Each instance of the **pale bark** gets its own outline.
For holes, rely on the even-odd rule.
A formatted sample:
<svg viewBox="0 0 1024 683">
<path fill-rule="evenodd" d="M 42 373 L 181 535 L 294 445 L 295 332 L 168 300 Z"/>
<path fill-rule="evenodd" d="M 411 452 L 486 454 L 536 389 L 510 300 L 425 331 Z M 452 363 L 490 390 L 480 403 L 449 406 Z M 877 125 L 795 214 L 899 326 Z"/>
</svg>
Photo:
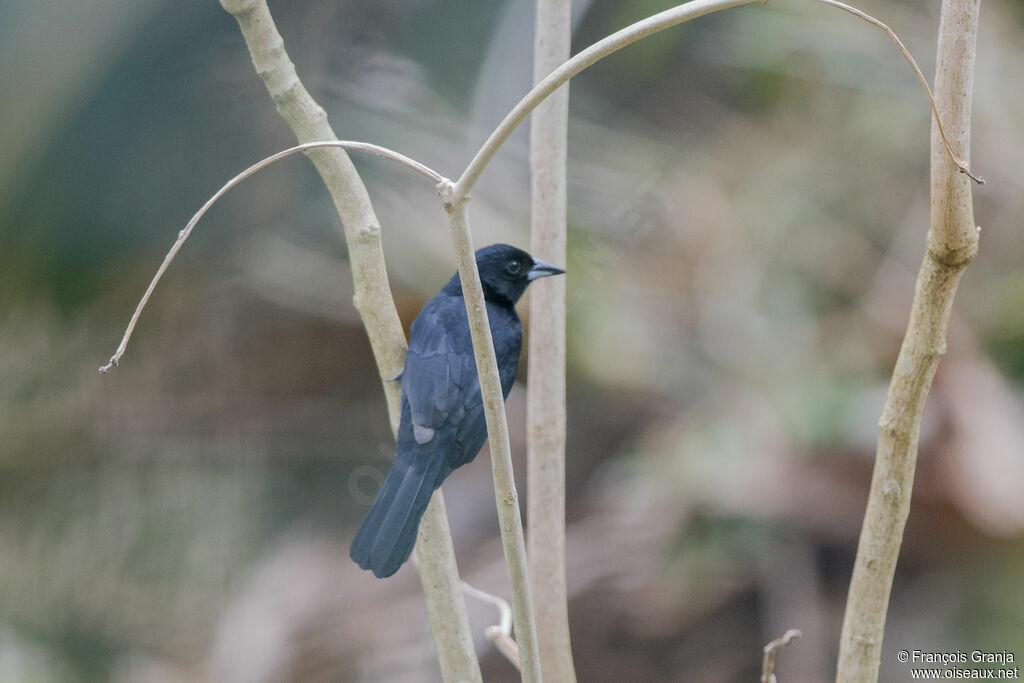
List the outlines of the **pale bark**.
<svg viewBox="0 0 1024 683">
<path fill-rule="evenodd" d="M 393 431 L 397 431 L 400 414 L 400 388 L 397 382 L 382 381 L 395 376 L 403 368 L 406 349 L 406 339 L 392 296 L 385 265 L 379 223 L 362 180 L 344 150 L 328 149 L 308 153 L 331 195 L 344 229 L 355 290 L 353 302 L 363 321 L 376 359 L 388 405 Z M 416 557 L 442 673 L 446 682 L 482 681 L 474 648 L 442 495 L 438 489 L 424 514 L 417 541 Z M 220 4 L 238 20 L 257 72 L 263 80 L 281 115 L 301 142 L 336 139 L 324 109 L 316 103 L 300 81 L 264 0 L 222 0 Z"/>
<path fill-rule="evenodd" d="M 559 277 L 533 284 L 530 294 L 530 312 L 527 425 L 528 461 L 528 559 L 533 591 L 542 669 L 549 680 L 571 682 L 576 680 L 572 657 L 568 616 L 565 558 L 566 328 L 566 277 Z M 564 267 L 567 260 L 567 143 L 569 86 L 556 90 L 531 116 L 530 158 L 531 164 L 531 254 Z M 537 0 L 534 54 L 534 82 L 539 82 L 569 58 L 571 38 L 571 0 Z"/>
<path fill-rule="evenodd" d="M 715 11 L 748 3 L 755 0 L 695 0 L 637 22 L 595 43 L 562 64 L 533 88 L 513 109 L 491 134 L 455 183 L 441 182 L 440 194 L 451 225 L 453 246 L 459 265 L 468 317 L 470 322 L 486 417 L 502 539 L 509 574 L 516 633 L 519 642 L 521 668 L 524 681 L 540 681 L 541 677 L 534 611 L 521 520 L 511 463 L 507 423 L 484 300 L 473 252 L 471 235 L 466 207 L 472 188 L 489 162 L 511 133 L 535 108 L 571 78 L 599 60 L 649 35 L 686 21 Z"/>
<path fill-rule="evenodd" d="M 979 229 L 974 222 L 971 180 L 958 167 L 944 148 L 937 124 L 933 122 L 931 145 L 931 218 L 926 253 L 918 277 L 908 328 L 899 353 L 880 422 L 875 467 L 844 618 L 836 681 L 857 683 L 877 681 L 885 621 L 896 564 L 910 505 L 921 420 L 930 387 L 940 359 L 946 350 L 946 337 L 952 304 L 964 268 L 978 251 Z M 980 0 L 942 0 L 934 99 L 951 145 L 960 158 L 969 160 L 971 94 Z"/>
<path fill-rule="evenodd" d="M 453 192 L 454 196 L 467 197 L 481 174 L 491 159 L 512 133 L 533 110 L 556 90 L 576 75 L 603 58 L 643 38 L 665 29 L 708 14 L 725 9 L 764 0 L 692 0 L 636 22 L 590 45 L 554 70 L 521 99 L 486 140 L 457 181 Z"/>
<path fill-rule="evenodd" d="M 481 281 L 477 267 L 467 211 L 468 197 L 457 198 L 452 195 L 452 184 L 446 182 L 441 184 L 440 193 L 450 221 L 452 245 L 456 258 L 466 305 L 486 419 L 500 532 L 512 597 L 515 634 L 518 645 L 522 680 L 526 683 L 538 683 L 542 680 L 533 603 L 527 566 L 524 537 L 517 491 L 514 478 L 508 429 L 498 368 Z"/>
</svg>

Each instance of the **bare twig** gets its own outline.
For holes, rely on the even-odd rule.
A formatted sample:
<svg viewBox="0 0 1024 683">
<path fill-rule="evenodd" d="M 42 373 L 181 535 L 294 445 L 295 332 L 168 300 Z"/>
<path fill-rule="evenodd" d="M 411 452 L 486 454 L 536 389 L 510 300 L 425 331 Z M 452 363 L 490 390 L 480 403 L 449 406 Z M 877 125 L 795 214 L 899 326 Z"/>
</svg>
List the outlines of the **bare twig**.
<svg viewBox="0 0 1024 683">
<path fill-rule="evenodd" d="M 954 164 L 963 173 L 979 184 L 985 184 L 984 178 L 973 174 L 969 168 L 968 163 L 955 152 L 946 136 L 935 100 L 927 80 L 909 51 L 898 36 L 888 25 L 860 10 L 837 0 L 815 0 L 817 1 L 838 8 L 856 16 L 885 31 L 896 44 L 914 71 L 927 94 L 941 141 Z"/>
<path fill-rule="evenodd" d="M 566 281 L 564 277 L 533 285 L 530 292 L 530 314 L 527 433 L 528 453 L 528 558 L 534 591 L 542 670 L 549 680 L 572 683 L 576 680 L 572 656 L 568 616 L 565 549 L 566 321 Z M 569 94 L 567 86 L 557 90 L 533 112 L 530 124 L 531 200 L 531 253 L 559 265 L 567 262 L 567 139 Z M 571 0 L 537 0 L 534 53 L 534 82 L 539 82 L 569 57 L 571 38 Z"/>
<path fill-rule="evenodd" d="M 514 665 L 516 669 L 521 671 L 521 665 L 518 645 L 509 633 L 503 630 L 500 626 L 492 625 L 485 628 L 485 634 L 488 638 L 503 655 Z"/>
<path fill-rule="evenodd" d="M 514 665 L 517 670 L 521 669 L 518 646 L 512 636 L 512 611 L 508 602 L 497 596 L 478 589 L 463 581 L 463 590 L 470 596 L 493 605 L 499 609 L 499 624 L 488 626 L 485 630 L 485 635 L 506 658 Z"/>
<path fill-rule="evenodd" d="M 763 657 L 762 666 L 761 683 L 777 683 L 777 679 L 775 675 L 775 661 L 779 651 L 801 637 L 802 635 L 801 631 L 797 629 L 789 629 L 781 636 L 765 645 L 763 649 Z"/>
<path fill-rule="evenodd" d="M 698 17 L 721 10 L 757 1 L 764 2 L 768 0 L 694 0 L 669 9 L 634 23 L 600 40 L 578 53 L 553 71 L 521 99 L 492 133 L 456 182 L 454 196 L 467 197 L 487 164 L 511 134 L 534 109 L 552 93 L 576 75 L 601 59 L 649 35 Z"/>
<path fill-rule="evenodd" d="M 107 364 L 99 368 L 100 373 L 105 373 L 119 364 L 121 358 L 125 352 L 139 318 L 153 292 L 169 266 L 192 232 L 197 223 L 205 214 L 224 194 L 244 180 L 277 161 L 297 153 L 322 148 L 339 148 L 365 151 L 397 161 L 418 172 L 437 183 L 445 179 L 441 175 L 421 163 L 392 150 L 366 142 L 334 140 L 328 140 L 301 144 L 284 150 L 265 158 L 250 166 L 230 180 L 205 202 L 178 234 L 177 238 L 145 291 L 130 320 L 123 337 L 116 351 Z"/>
<path fill-rule="evenodd" d="M 363 322 L 378 367 L 393 432 L 397 432 L 400 416 L 400 386 L 385 380 L 400 373 L 406 353 L 406 339 L 391 292 L 383 252 L 380 226 L 365 186 L 344 149 L 327 149 L 310 152 L 310 157 L 330 193 L 344 230 L 354 286 L 353 303 Z M 478 683 L 481 675 L 471 635 L 464 598 L 459 589 L 459 576 L 441 490 L 434 493 L 421 521 L 415 554 L 419 560 L 418 570 L 442 675 L 446 683 Z M 337 139 L 323 108 L 313 99 L 300 80 L 265 0 L 221 0 L 221 5 L 237 19 L 255 68 L 282 116 L 301 143 Z"/>
<path fill-rule="evenodd" d="M 964 269 L 977 253 L 980 232 L 974 221 L 971 182 L 960 173 L 958 166 L 949 158 L 937 123 L 933 123 L 931 145 L 931 217 L 926 253 L 919 272 L 907 329 L 899 353 L 880 420 L 875 465 L 844 616 L 836 681 L 863 683 L 877 680 L 886 615 L 902 537 L 910 507 L 922 415 L 935 372 L 946 349 L 946 338 L 954 297 Z M 980 0 L 943 0 L 939 30 L 935 99 L 939 116 L 944 120 L 954 143 L 969 157 L 970 141 L 970 110 Z"/>
</svg>

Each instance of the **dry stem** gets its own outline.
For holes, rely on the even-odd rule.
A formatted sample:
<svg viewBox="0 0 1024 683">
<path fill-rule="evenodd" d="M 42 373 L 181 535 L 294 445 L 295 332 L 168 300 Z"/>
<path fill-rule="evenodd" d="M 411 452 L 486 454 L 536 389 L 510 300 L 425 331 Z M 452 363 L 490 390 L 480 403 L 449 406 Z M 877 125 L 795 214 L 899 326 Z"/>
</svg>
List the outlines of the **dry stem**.
<svg viewBox="0 0 1024 683">
<path fill-rule="evenodd" d="M 250 166 L 227 182 L 212 196 L 201 207 L 178 234 L 177 238 L 158 269 L 140 300 L 131 318 L 117 350 L 106 365 L 99 368 L 100 373 L 106 373 L 118 365 L 129 343 L 139 318 L 157 285 L 201 218 L 223 195 L 242 181 L 275 162 L 299 152 L 307 152 L 314 149 L 328 148 L 354 149 L 368 152 L 397 161 L 437 182 L 442 180 L 442 176 L 423 164 L 392 150 L 369 143 L 354 141 L 327 140 L 297 145 L 265 158 Z M 398 413 L 392 411 L 393 418 Z"/>
<path fill-rule="evenodd" d="M 978 184 L 984 184 L 985 179 L 972 173 L 967 162 L 954 151 L 946 135 L 933 94 L 924 75 L 911 54 L 897 35 L 889 26 L 872 16 L 856 8 L 836 0 L 816 0 L 845 11 L 866 21 L 886 32 L 896 44 L 907 61 L 913 69 L 928 97 L 934 118 L 934 122 L 943 146 L 953 162 L 961 172 L 967 175 Z"/>
<path fill-rule="evenodd" d="M 403 367 L 406 348 L 404 332 L 392 297 L 383 254 L 380 225 L 360 176 L 343 150 L 320 150 L 309 155 L 331 194 L 344 229 L 355 289 L 353 302 L 363 321 L 376 359 L 389 410 L 393 430 L 397 431 L 400 413 L 400 386 L 385 379 L 395 376 Z M 442 673 L 446 682 L 482 681 L 470 630 L 441 490 L 432 497 L 421 523 L 416 550 L 419 572 Z M 336 138 L 323 108 L 316 103 L 300 81 L 264 0 L 222 0 L 223 7 L 236 17 L 248 47 L 256 70 L 264 82 L 280 113 L 302 143 Z M 429 169 L 418 164 L 421 174 Z"/>
<path fill-rule="evenodd" d="M 493 605 L 499 609 L 499 624 L 488 626 L 485 630 L 485 635 L 506 658 L 514 665 L 517 670 L 521 669 L 518 646 L 512 636 L 512 610 L 508 602 L 497 596 L 475 588 L 468 583 L 463 582 L 464 591 L 470 596 Z"/>
<path fill-rule="evenodd" d="M 569 630 L 565 558 L 565 502 L 566 380 L 565 375 L 566 329 L 566 278 L 561 277 L 534 284 L 530 292 L 530 313 L 527 434 L 528 438 L 528 559 L 535 601 L 542 670 L 549 680 L 571 683 L 576 681 Z M 567 263 L 567 135 L 569 92 L 567 87 L 556 90 L 532 115 L 530 145 L 531 177 L 531 253 L 556 264 Z M 537 83 L 569 58 L 571 37 L 571 0 L 536 0 L 534 79 Z"/>
<path fill-rule="evenodd" d="M 536 629 L 519 502 L 514 479 L 508 430 L 496 357 L 470 230 L 465 198 L 461 199 L 453 197 L 453 184 L 441 183 L 440 194 L 450 222 L 452 245 L 456 258 L 466 305 L 487 424 L 499 525 L 511 592 L 516 634 L 519 643 L 522 680 L 526 683 L 537 683 L 542 680 Z"/>
<path fill-rule="evenodd" d="M 939 362 L 946 349 L 946 334 L 955 293 L 963 270 L 978 250 L 979 230 L 974 222 L 970 183 L 947 153 L 938 124 L 933 122 L 931 146 L 931 222 L 927 240 L 927 250 L 919 274 L 908 327 L 897 360 L 881 419 L 874 471 L 845 612 L 836 681 L 866 683 L 877 680 L 883 634 L 892 583 L 910 505 L 921 420 L 929 390 Z M 970 108 L 979 7 L 979 0 L 942 0 L 936 73 L 936 120 L 944 120 L 953 146 L 969 159 Z"/>
<path fill-rule="evenodd" d="M 802 633 L 797 629 L 789 629 L 783 635 L 764 646 L 762 666 L 761 683 L 777 683 L 777 679 L 774 672 L 775 668 L 775 661 L 779 651 L 801 637 Z"/>
</svg>

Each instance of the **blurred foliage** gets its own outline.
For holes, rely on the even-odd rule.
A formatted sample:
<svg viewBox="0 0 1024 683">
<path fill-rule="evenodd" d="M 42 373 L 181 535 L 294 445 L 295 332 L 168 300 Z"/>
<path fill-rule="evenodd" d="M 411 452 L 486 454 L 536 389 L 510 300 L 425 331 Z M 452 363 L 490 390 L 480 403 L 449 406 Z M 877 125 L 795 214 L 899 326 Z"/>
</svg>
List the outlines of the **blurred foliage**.
<svg viewBox="0 0 1024 683">
<path fill-rule="evenodd" d="M 317 176 L 302 159 L 287 160 L 234 189 L 205 218 L 152 300 L 120 369 L 102 378 L 94 371 L 113 351 L 137 298 L 184 222 L 228 177 L 292 141 L 252 67 L 235 23 L 216 3 L 10 1 L 0 7 L 0 229 L 0 681 L 423 681 L 437 678 L 417 581 L 411 569 L 384 583 L 363 575 L 347 558 L 347 543 L 387 465 L 392 447 L 378 377 L 351 300 L 351 279 L 336 217 Z M 583 73 L 571 86 L 569 243 L 569 588 L 580 680 L 732 681 L 756 678 L 762 644 L 794 626 L 806 636 L 779 659 L 778 674 L 788 683 L 829 679 L 871 466 L 877 419 L 906 319 L 928 222 L 928 106 L 914 78 L 889 38 L 851 17 L 808 2 L 731 9 L 644 40 Z M 918 481 L 890 614 L 882 681 L 906 676 L 894 653 L 901 648 L 1011 650 L 1024 640 L 1020 565 L 1024 524 L 1024 213 L 1020 2 L 1002 1 L 984 7 L 975 90 L 972 165 L 990 181 L 974 193 L 983 244 L 957 295 L 949 344 L 924 420 Z M 271 4 L 293 61 L 341 136 L 388 145 L 453 176 L 530 83 L 533 7 L 528 3 L 301 1 Z M 455 268 L 434 187 L 379 159 L 356 157 L 382 222 L 391 283 L 405 324 Z M 487 458 L 482 456 L 452 479 L 446 493 L 461 569 L 476 586 L 505 593 Z M 520 130 L 481 178 L 472 206 L 476 243 L 528 243 L 528 147 Z M 932 70 L 937 4 L 916 1 L 861 5 L 898 31 L 927 74 Z M 582 0 L 576 3 L 575 50 L 665 5 Z M 469 606 L 488 681 L 514 680 L 513 672 L 481 636 L 493 610 Z M 508 400 L 514 451 L 523 462 L 525 394 L 520 385 Z"/>
</svg>

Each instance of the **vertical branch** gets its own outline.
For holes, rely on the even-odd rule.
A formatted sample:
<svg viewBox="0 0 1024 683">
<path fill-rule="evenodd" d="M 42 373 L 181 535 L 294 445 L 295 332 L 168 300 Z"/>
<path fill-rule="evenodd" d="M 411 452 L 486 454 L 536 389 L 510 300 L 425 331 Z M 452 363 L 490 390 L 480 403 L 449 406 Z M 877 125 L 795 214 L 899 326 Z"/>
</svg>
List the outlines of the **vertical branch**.
<svg viewBox="0 0 1024 683">
<path fill-rule="evenodd" d="M 568 617 L 565 559 L 565 457 L 566 425 L 565 378 L 566 324 L 566 278 L 535 284 L 530 293 L 530 319 L 528 385 L 528 558 L 535 602 L 542 669 L 549 679 L 569 683 L 576 680 L 572 657 Z M 555 91 L 532 113 L 530 134 L 531 187 L 531 253 L 559 265 L 566 263 L 568 87 Z M 571 38 L 571 0 L 537 0 L 534 54 L 534 83 L 539 82 L 569 58 Z"/>
<path fill-rule="evenodd" d="M 343 149 L 327 149 L 308 153 L 333 199 L 344 229 L 354 283 L 353 302 L 363 320 L 382 379 L 395 376 L 403 368 L 407 342 L 390 290 L 383 254 L 380 225 L 359 174 Z M 416 547 L 418 567 L 444 681 L 481 681 L 441 491 L 438 490 L 424 514 Z M 236 18 L 250 52 L 256 70 L 264 82 L 280 113 L 301 143 L 337 139 L 323 108 L 316 103 L 299 79 L 264 0 L 220 0 L 223 7 Z M 400 415 L 400 388 L 397 383 L 382 381 L 393 431 L 397 432 Z"/>
<path fill-rule="evenodd" d="M 458 571 L 452 539 L 442 492 L 439 488 L 434 494 L 421 520 L 414 555 L 423 590 L 432 633 L 437 648 L 441 670 L 445 683 L 482 683 L 482 677 L 470 629 L 462 584 Z"/>
<path fill-rule="evenodd" d="M 953 299 L 964 268 L 977 253 L 979 234 L 974 221 L 970 179 L 955 165 L 943 147 L 938 125 L 933 122 L 931 141 L 931 217 L 926 254 L 919 273 L 908 328 L 899 353 L 881 418 L 874 472 L 844 618 L 836 681 L 868 682 L 877 680 L 884 626 L 896 563 L 910 504 L 921 418 L 935 371 L 946 348 L 946 336 Z M 944 122 L 953 151 L 968 160 L 971 96 L 980 0 L 942 0 L 935 85 L 938 118 Z"/>
<path fill-rule="evenodd" d="M 454 195 L 454 185 L 449 182 L 441 182 L 440 193 L 450 222 L 452 246 L 455 253 L 466 305 L 485 414 L 491 456 L 499 525 L 512 596 L 515 634 L 519 645 L 522 680 L 527 683 L 538 683 L 542 681 L 535 621 L 520 509 L 513 473 L 508 429 L 497 362 L 468 219 L 467 198 Z"/>
</svg>

